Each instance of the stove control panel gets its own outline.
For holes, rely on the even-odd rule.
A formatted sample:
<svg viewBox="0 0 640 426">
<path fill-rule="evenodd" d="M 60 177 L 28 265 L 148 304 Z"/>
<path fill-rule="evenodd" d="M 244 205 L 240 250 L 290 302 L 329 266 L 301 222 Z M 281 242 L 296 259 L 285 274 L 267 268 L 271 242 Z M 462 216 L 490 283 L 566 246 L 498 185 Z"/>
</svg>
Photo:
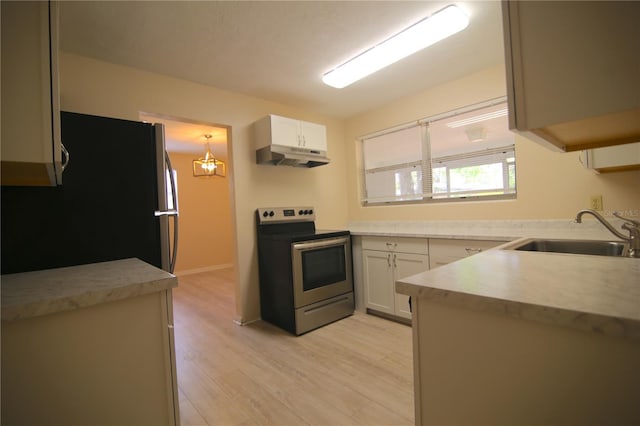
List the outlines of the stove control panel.
<svg viewBox="0 0 640 426">
<path fill-rule="evenodd" d="M 307 207 L 282 207 L 260 208 L 257 209 L 257 215 L 260 224 L 294 222 L 311 222 L 315 221 L 315 213 L 313 207 Z"/>
</svg>

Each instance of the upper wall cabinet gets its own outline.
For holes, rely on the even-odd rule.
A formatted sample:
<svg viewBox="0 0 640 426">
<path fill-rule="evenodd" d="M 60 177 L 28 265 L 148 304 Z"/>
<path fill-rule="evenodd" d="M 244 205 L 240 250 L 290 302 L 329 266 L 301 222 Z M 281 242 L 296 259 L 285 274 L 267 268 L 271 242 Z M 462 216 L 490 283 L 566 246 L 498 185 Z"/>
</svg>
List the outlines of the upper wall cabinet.
<svg viewBox="0 0 640 426">
<path fill-rule="evenodd" d="M 1 133 L 1 185 L 54 186 L 62 182 L 62 153 L 61 149 L 58 80 L 58 7 L 56 2 L 1 1 L 0 5 L 1 25 L 1 84 L 2 88 L 1 115 L 2 124 Z"/>
<path fill-rule="evenodd" d="M 257 121 L 253 125 L 254 136 L 256 149 L 256 163 L 261 164 L 282 165 L 308 168 L 329 164 L 330 160 L 326 157 L 327 147 L 326 126 L 274 115 L 268 115 Z"/>
<path fill-rule="evenodd" d="M 585 168 L 592 170 L 597 173 L 609 173 L 633 170 L 640 170 L 640 141 L 639 143 L 629 144 L 582 151 L 580 159 Z"/>
<path fill-rule="evenodd" d="M 640 2 L 508 1 L 502 1 L 510 128 L 537 142 L 559 151 L 572 151 L 630 143 L 640 141 Z"/>
<path fill-rule="evenodd" d="M 258 124 L 263 131 L 258 133 L 259 138 L 257 147 L 262 147 L 270 144 L 300 148 L 306 148 L 312 150 L 327 151 L 326 127 L 322 125 L 293 119 L 275 115 L 270 115 L 262 119 Z"/>
</svg>

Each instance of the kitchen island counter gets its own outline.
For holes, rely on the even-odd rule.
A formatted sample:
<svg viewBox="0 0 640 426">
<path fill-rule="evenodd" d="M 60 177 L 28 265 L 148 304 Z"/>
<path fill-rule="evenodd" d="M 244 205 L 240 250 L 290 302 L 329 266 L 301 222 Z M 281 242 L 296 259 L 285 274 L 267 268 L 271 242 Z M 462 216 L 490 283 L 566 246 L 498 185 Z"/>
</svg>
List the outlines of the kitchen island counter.
<svg viewBox="0 0 640 426">
<path fill-rule="evenodd" d="M 396 284 L 396 292 L 412 296 L 439 299 L 444 302 L 515 317 L 632 339 L 640 342 L 640 259 L 617 257 L 581 255 L 504 250 L 496 248 L 429 271 L 400 280 Z"/>
<path fill-rule="evenodd" d="M 123 299 L 177 287 L 178 283 L 175 276 L 137 259 L 132 258 L 122 260 L 6 275 L 2 276 L 1 282 L 2 298 L 2 321 L 10 321 L 55 313 Z"/>
<path fill-rule="evenodd" d="M 465 424 L 553 424 L 574 425 L 597 424 L 639 424 L 640 418 L 637 396 L 640 390 L 640 259 L 509 250 L 495 248 L 435 269 L 396 281 L 396 292 L 412 296 L 413 314 L 412 318 L 416 425 Z"/>
<path fill-rule="evenodd" d="M 2 396 L 1 400 L 2 424 L 51 424 L 78 425 L 106 424 L 123 425 L 179 425 L 178 393 L 176 372 L 172 299 L 172 288 L 177 287 L 177 277 L 137 259 L 121 260 L 2 276 L 2 333 L 1 340 Z"/>
</svg>

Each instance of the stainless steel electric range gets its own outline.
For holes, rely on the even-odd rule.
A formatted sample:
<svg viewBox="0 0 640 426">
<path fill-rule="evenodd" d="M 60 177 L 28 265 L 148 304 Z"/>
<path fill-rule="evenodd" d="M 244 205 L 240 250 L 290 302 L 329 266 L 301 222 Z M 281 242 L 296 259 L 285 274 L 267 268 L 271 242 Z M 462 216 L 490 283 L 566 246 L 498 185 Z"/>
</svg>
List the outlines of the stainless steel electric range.
<svg viewBox="0 0 640 426">
<path fill-rule="evenodd" d="M 312 207 L 280 207 L 276 208 L 259 208 L 256 212 L 258 243 L 261 312 L 262 319 L 294 334 L 299 335 L 350 315 L 354 312 L 351 241 L 349 231 L 323 230 L 315 230 L 315 213 Z"/>
</svg>

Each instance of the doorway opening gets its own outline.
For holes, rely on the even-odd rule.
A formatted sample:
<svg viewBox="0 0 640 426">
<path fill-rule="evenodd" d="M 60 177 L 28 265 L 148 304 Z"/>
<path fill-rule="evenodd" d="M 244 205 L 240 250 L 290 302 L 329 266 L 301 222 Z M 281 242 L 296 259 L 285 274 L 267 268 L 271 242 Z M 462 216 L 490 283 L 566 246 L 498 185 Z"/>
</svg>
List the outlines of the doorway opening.
<svg viewBox="0 0 640 426">
<path fill-rule="evenodd" d="M 179 219 L 178 250 L 175 272 L 178 276 L 226 268 L 235 267 L 236 239 L 235 235 L 232 186 L 230 182 L 233 172 L 230 166 L 231 152 L 231 126 L 205 122 L 153 113 L 140 112 L 139 116 L 142 121 L 164 124 L 165 134 L 165 145 L 177 178 Z M 226 170 L 225 176 L 195 176 L 193 169 L 194 161 L 204 158 L 207 148 L 216 160 L 224 163 Z"/>
</svg>

